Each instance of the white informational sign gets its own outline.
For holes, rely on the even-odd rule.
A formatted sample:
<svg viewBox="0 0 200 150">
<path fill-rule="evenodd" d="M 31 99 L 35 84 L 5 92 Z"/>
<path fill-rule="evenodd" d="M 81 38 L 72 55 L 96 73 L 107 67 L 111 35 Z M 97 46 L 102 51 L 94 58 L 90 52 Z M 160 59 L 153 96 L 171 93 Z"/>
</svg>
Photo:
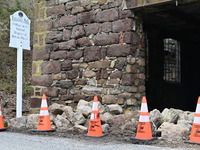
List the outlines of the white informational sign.
<svg viewBox="0 0 200 150">
<path fill-rule="evenodd" d="M 21 11 L 17 11 L 12 15 L 10 17 L 10 40 L 9 47 L 17 48 L 17 89 L 16 93 L 17 97 L 16 108 L 16 117 L 22 117 L 22 85 L 23 63 L 23 49 L 30 50 L 30 22 L 31 22 L 25 14 Z"/>
<path fill-rule="evenodd" d="M 17 12 L 10 16 L 10 40 L 9 47 L 18 48 L 19 48 L 19 43 L 23 44 L 22 45 L 22 49 L 30 50 L 30 24 L 31 22 L 25 14 L 25 13 L 21 11 L 17 11 Z"/>
</svg>

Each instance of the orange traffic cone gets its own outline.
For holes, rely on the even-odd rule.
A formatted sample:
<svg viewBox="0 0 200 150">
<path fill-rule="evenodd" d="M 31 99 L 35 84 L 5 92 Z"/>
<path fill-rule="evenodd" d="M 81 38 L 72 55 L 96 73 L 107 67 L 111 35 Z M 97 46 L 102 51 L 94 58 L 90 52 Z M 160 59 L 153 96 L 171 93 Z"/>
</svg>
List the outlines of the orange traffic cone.
<svg viewBox="0 0 200 150">
<path fill-rule="evenodd" d="M 100 116 L 99 105 L 98 107 L 99 103 L 97 96 L 95 96 L 93 102 L 92 110 L 91 114 L 91 118 L 90 119 L 88 131 L 87 136 L 96 137 L 100 137 L 104 136 L 102 132 L 102 129 Z"/>
<path fill-rule="evenodd" d="M 4 123 L 2 113 L 2 109 L 0 107 L 0 131 L 3 131 L 7 129 L 7 128 L 4 127 Z"/>
<path fill-rule="evenodd" d="M 34 131 L 47 132 L 51 132 L 56 130 L 53 130 L 51 126 L 50 117 L 49 115 L 47 103 L 46 96 L 47 95 L 43 94 L 42 99 L 40 111 L 40 115 L 39 117 L 37 130 L 32 130 Z"/>
<path fill-rule="evenodd" d="M 200 97 L 198 98 L 198 102 L 197 104 L 195 113 L 194 118 L 194 119 L 190 135 L 190 137 L 189 141 L 185 142 L 187 143 L 196 144 L 200 144 Z"/>
<path fill-rule="evenodd" d="M 146 97 L 143 97 L 142 99 L 141 110 L 138 124 L 136 136 L 135 138 L 133 137 L 131 137 L 131 139 L 136 140 L 152 140 L 156 138 L 152 137 L 152 133 L 151 124 L 150 122 L 148 110 Z"/>
</svg>

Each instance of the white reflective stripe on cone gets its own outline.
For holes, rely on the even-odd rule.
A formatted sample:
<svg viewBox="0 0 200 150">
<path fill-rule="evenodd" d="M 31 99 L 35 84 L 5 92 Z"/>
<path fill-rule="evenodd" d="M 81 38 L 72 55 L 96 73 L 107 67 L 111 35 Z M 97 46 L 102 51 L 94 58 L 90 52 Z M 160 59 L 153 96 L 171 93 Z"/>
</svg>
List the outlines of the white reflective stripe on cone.
<svg viewBox="0 0 200 150">
<path fill-rule="evenodd" d="M 0 116 L 2 116 L 2 111 L 0 111 Z"/>
<path fill-rule="evenodd" d="M 147 103 L 142 103 L 141 110 L 141 112 L 148 112 L 148 110 Z"/>
<path fill-rule="evenodd" d="M 196 113 L 200 114 L 200 104 L 197 104 L 196 109 Z"/>
<path fill-rule="evenodd" d="M 48 110 L 40 110 L 40 114 L 41 116 L 45 116 L 49 115 L 49 114 Z"/>
<path fill-rule="evenodd" d="M 150 116 L 144 116 L 140 115 L 139 120 L 139 122 L 150 122 L 149 117 Z"/>
<path fill-rule="evenodd" d="M 42 100 L 41 107 L 49 107 L 47 105 L 47 101 L 46 100 Z"/>
<path fill-rule="evenodd" d="M 92 110 L 98 110 L 98 106 L 99 102 L 93 102 Z"/>
<path fill-rule="evenodd" d="M 194 117 L 194 122 L 192 123 L 196 123 L 200 124 L 200 117 Z"/>
<path fill-rule="evenodd" d="M 90 120 L 91 119 L 95 119 L 95 113 L 94 115 L 92 112 Z"/>
</svg>

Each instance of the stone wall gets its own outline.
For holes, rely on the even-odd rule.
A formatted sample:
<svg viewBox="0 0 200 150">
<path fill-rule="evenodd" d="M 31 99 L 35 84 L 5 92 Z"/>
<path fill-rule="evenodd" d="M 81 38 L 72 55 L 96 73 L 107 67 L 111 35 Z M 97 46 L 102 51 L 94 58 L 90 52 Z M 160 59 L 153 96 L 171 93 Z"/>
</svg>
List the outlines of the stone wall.
<svg viewBox="0 0 200 150">
<path fill-rule="evenodd" d="M 141 98 L 145 93 L 145 65 L 142 28 L 140 21 L 135 15 L 133 11 L 125 9 L 126 7 L 124 0 L 81 0 L 77 1 L 67 0 L 35 0 L 35 26 L 32 71 L 32 82 L 33 90 L 31 104 L 32 109 L 40 107 L 41 96 L 43 92 L 47 94 L 49 103 L 62 103 L 73 106 L 81 99 L 89 101 L 92 100 L 94 95 L 98 95 L 100 101 L 104 104 L 113 104 L 117 103 L 123 107 L 125 112 L 130 110 L 128 109 L 138 108 Z"/>
</svg>

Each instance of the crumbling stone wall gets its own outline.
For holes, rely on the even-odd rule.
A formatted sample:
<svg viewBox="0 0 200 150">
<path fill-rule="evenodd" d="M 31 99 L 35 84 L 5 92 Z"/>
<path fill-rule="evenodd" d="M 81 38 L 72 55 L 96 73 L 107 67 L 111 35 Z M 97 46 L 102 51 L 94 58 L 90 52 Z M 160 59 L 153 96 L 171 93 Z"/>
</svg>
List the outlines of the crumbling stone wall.
<svg viewBox="0 0 200 150">
<path fill-rule="evenodd" d="M 103 104 L 118 104 L 122 106 L 125 112 L 133 109 L 133 107 L 138 108 L 141 98 L 145 93 L 145 66 L 143 37 L 141 23 L 139 19 L 135 16 L 133 11 L 126 9 L 125 0 L 78 0 L 74 1 L 70 0 L 35 0 L 35 24 L 33 57 L 32 70 L 32 82 L 33 90 L 31 104 L 32 108 L 40 107 L 41 96 L 44 91 L 48 97 L 49 103 L 64 103 L 68 105 L 75 106 L 79 99 L 92 100 L 94 95 L 98 95 Z"/>
</svg>

